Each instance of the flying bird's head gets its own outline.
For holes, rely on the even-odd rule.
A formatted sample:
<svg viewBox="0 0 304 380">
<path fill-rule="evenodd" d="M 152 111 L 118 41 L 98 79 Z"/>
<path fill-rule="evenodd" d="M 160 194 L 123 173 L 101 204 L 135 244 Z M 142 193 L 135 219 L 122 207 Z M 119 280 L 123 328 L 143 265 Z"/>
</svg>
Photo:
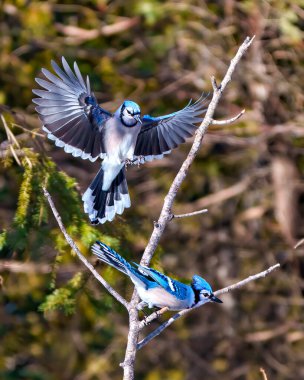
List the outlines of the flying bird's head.
<svg viewBox="0 0 304 380">
<path fill-rule="evenodd" d="M 222 301 L 214 295 L 211 287 L 209 283 L 201 277 L 197 275 L 193 275 L 191 286 L 195 294 L 197 303 L 198 302 L 204 302 L 204 303 L 212 301 L 213 302 L 222 303 Z"/>
<path fill-rule="evenodd" d="M 141 113 L 139 105 L 132 101 L 128 100 L 127 100 L 121 105 L 120 110 L 120 119 L 124 126 L 129 127 L 133 127 L 139 123 L 141 124 L 142 122 L 140 117 L 140 113 Z"/>
</svg>

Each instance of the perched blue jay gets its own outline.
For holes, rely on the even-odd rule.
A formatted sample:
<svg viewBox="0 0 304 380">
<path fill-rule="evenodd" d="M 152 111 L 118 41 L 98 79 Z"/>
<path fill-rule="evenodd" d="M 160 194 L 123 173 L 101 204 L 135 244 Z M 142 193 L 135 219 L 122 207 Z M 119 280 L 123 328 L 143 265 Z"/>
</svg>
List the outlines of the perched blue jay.
<svg viewBox="0 0 304 380">
<path fill-rule="evenodd" d="M 204 279 L 197 275 L 193 276 L 191 285 L 187 285 L 171 278 L 161 273 L 154 269 L 136 264 L 136 268 L 129 263 L 115 251 L 98 240 L 92 247 L 92 252 L 101 260 L 127 275 L 134 284 L 142 301 L 137 308 L 141 309 L 147 305 L 149 308 L 156 307 L 162 308 L 167 307 L 171 310 L 180 310 L 193 307 L 198 303 L 204 304 L 211 301 L 221 303 L 223 302 L 213 294 L 211 286 Z"/>
<path fill-rule="evenodd" d="M 57 76 L 45 69 L 41 69 L 47 80 L 36 78 L 36 82 L 45 90 L 34 89 L 33 93 L 40 97 L 32 100 L 37 105 L 36 109 L 43 124 L 43 130 L 47 132 L 48 138 L 55 141 L 55 145 L 64 148 L 65 152 L 70 153 L 74 156 L 93 161 L 99 158 L 103 159 L 100 170 L 82 197 L 84 204 L 84 209 L 93 224 L 103 223 L 114 219 L 115 214 L 122 214 L 124 209 L 130 207 L 130 199 L 125 174 L 125 163 L 141 163 L 161 158 L 193 135 L 196 128 L 194 124 L 202 121 L 204 99 L 200 98 L 195 104 L 189 103 L 184 109 L 164 116 L 154 117 L 146 115 L 141 118 L 141 109 L 134 101 L 127 100 L 112 114 L 99 106 L 90 86 L 90 82 L 88 76 L 85 82 L 76 63 L 73 72 L 64 57 L 62 57 L 63 70 L 52 60 L 52 66 Z"/>
</svg>

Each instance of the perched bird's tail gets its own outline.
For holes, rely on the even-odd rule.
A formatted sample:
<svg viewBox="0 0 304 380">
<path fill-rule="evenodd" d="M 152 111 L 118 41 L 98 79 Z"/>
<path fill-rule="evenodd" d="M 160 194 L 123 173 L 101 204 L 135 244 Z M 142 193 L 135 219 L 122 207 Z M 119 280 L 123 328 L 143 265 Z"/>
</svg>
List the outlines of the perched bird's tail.
<svg viewBox="0 0 304 380">
<path fill-rule="evenodd" d="M 84 204 L 84 211 L 88 213 L 92 224 L 104 223 L 107 221 L 113 221 L 115 214 L 122 214 L 124 209 L 131 206 L 125 174 L 125 168 L 123 167 L 111 184 L 108 190 L 102 190 L 104 179 L 104 169 L 101 167 L 91 184 L 82 197 Z"/>
<path fill-rule="evenodd" d="M 99 241 L 95 241 L 97 242 L 92 246 L 92 251 L 99 259 L 120 271 L 123 273 L 128 275 L 128 271 L 132 272 L 137 270 L 131 266 L 126 260 L 115 251 L 109 247 L 105 244 Z"/>
</svg>

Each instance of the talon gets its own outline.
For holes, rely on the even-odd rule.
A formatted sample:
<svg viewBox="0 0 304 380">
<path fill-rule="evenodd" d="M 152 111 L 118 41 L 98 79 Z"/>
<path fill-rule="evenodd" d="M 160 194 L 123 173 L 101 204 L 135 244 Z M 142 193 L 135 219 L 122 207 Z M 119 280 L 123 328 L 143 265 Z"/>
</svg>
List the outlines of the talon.
<svg viewBox="0 0 304 380">
<path fill-rule="evenodd" d="M 140 158 L 131 159 L 127 159 L 126 158 L 125 163 L 126 168 L 128 165 L 133 165 L 137 164 L 139 167 L 140 163 L 141 156 L 138 157 Z"/>
<path fill-rule="evenodd" d="M 138 167 L 140 167 L 140 164 L 143 163 L 144 163 L 144 157 L 145 156 L 141 155 L 140 154 L 139 159 L 137 163 Z"/>
</svg>

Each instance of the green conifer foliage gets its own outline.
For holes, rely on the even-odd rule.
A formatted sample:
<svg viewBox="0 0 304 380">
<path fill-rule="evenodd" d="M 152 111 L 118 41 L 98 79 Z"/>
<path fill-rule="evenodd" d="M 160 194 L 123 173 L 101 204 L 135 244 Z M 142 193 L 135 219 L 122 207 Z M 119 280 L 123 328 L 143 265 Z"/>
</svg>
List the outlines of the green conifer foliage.
<svg viewBox="0 0 304 380">
<path fill-rule="evenodd" d="M 76 188 L 76 180 L 57 168 L 56 164 L 43 152 L 28 148 L 18 141 L 18 133 L 15 139 L 19 150 L 22 154 L 22 158 L 8 161 L 6 157 L 2 158 L 8 168 L 14 169 L 22 179 L 18 191 L 18 200 L 13 222 L 10 228 L 1 232 L 0 237 L 0 247 L 3 253 L 9 257 L 16 254 L 26 260 L 37 259 L 44 262 L 43 253 L 44 247 L 51 247 L 55 253 L 50 262 L 52 269 L 48 287 L 51 291 L 39 307 L 39 311 L 63 310 L 65 314 L 73 314 L 75 307 L 75 298 L 86 282 L 86 277 L 80 272 L 75 274 L 66 284 L 62 284 L 59 288 L 56 283 L 57 271 L 62 263 L 69 261 L 69 257 L 73 252 L 64 237 L 54 220 L 48 204 L 43 194 L 43 187 L 47 188 L 52 195 L 60 212 L 62 220 L 67 230 L 83 251 L 88 252 L 91 245 L 98 239 L 102 239 L 115 246 L 119 245 L 117 239 L 100 233 L 98 229 L 90 225 L 83 212 L 83 206 L 80 195 Z M 13 137 L 13 122 L 6 122 L 6 129 L 10 128 L 9 133 Z"/>
</svg>

